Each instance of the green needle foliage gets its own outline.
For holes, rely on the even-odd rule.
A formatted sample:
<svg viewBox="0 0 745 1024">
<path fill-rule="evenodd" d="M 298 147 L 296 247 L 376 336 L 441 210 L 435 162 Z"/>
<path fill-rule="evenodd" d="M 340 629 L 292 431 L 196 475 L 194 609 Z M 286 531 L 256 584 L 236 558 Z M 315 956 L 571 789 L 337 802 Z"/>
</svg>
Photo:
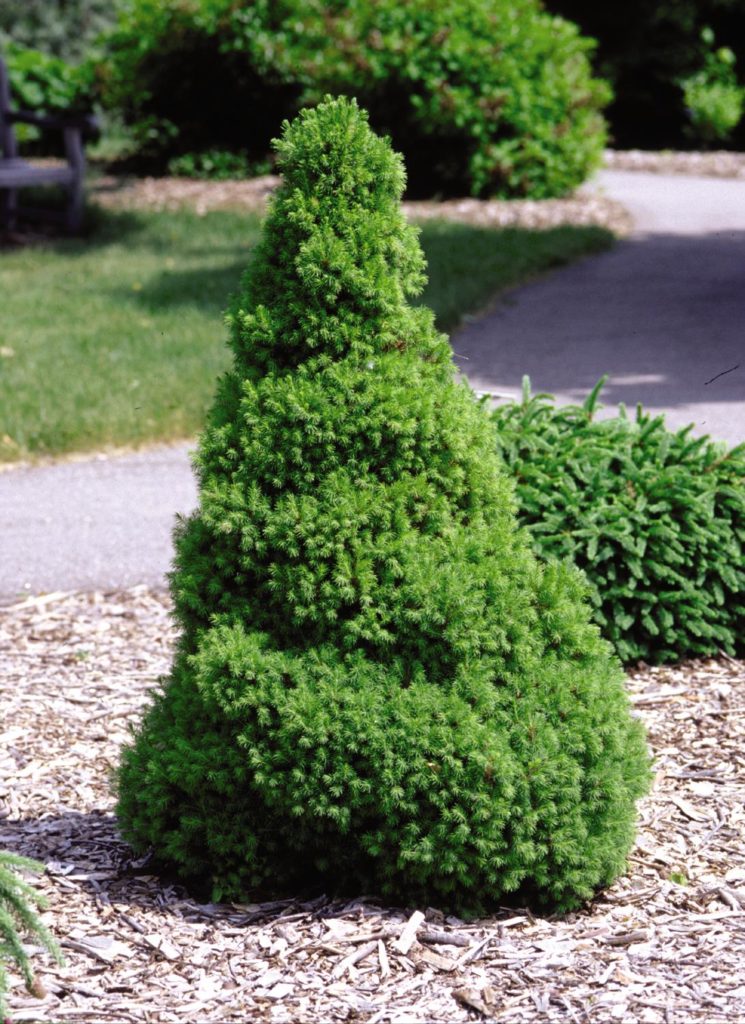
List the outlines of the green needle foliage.
<svg viewBox="0 0 745 1024">
<path fill-rule="evenodd" d="M 39 918 L 34 908 L 44 909 L 47 903 L 32 887 L 18 876 L 18 870 L 38 872 L 43 869 L 43 864 L 0 850 L 0 1018 L 4 1018 L 7 1011 L 5 996 L 7 986 L 6 961 L 14 961 L 21 972 L 29 990 L 33 990 L 34 978 L 28 956 L 24 949 L 19 931 L 28 933 L 40 941 L 58 963 L 62 963 L 62 958 L 56 942 Z"/>
<path fill-rule="evenodd" d="M 705 438 L 690 438 L 690 427 L 674 432 L 665 429 L 664 420 L 639 410 L 633 422 L 623 410 L 617 418 L 594 420 L 603 378 L 582 406 L 555 406 L 550 395 L 533 395 L 525 378 L 523 401 L 498 407 L 494 413 L 499 451 L 515 479 L 520 519 L 530 530 L 538 556 L 547 560 L 570 559 L 586 573 L 597 622 L 624 661 L 664 662 L 725 651 L 732 656 L 745 651 L 745 443 L 730 450 Z"/>
<path fill-rule="evenodd" d="M 163 168 L 169 159 L 220 149 L 262 160 L 283 118 L 320 101 L 326 93 L 356 97 L 369 111 L 372 125 L 392 136 L 397 147 L 405 152 L 412 195 L 463 194 L 542 198 L 570 193 L 600 164 L 607 133 L 601 111 L 611 98 L 608 86 L 593 76 L 591 61 L 594 42 L 581 36 L 573 24 L 544 11 L 538 0 L 270 0 L 129 0 L 104 44 L 105 58 L 96 68 L 104 105 L 120 116 L 130 128 L 138 149 L 133 159 L 139 167 Z M 250 130 L 235 110 L 251 110 Z"/>
<path fill-rule="evenodd" d="M 276 145 L 285 182 L 272 203 L 261 241 L 230 316 L 233 369 L 222 379 L 197 458 L 200 507 L 179 529 L 172 588 L 182 632 L 173 667 L 119 765 L 118 808 L 122 832 L 138 851 L 151 848 L 183 877 L 210 881 L 214 898 L 241 898 L 253 889 L 319 884 L 475 910 L 516 891 L 563 908 L 575 904 L 622 871 L 633 833 L 635 802 L 648 785 L 648 762 L 642 728 L 630 715 L 619 665 L 591 619 L 580 574 L 572 568 L 538 566 L 526 532 L 516 527 L 510 482 L 494 452 L 492 424 L 466 385 L 456 379 L 447 340 L 434 329 L 431 311 L 407 303 L 424 285 L 423 256 L 399 206 L 405 178 L 401 159 L 371 129 L 355 103 L 341 98 L 300 114 Z"/>
</svg>

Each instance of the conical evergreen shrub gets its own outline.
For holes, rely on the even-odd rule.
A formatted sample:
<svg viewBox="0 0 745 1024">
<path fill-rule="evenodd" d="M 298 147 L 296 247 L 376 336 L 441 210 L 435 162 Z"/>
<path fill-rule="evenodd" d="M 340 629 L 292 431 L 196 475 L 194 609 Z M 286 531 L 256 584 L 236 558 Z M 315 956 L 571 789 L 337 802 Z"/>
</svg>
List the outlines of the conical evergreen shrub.
<svg viewBox="0 0 745 1024">
<path fill-rule="evenodd" d="M 633 834 L 635 802 L 648 785 L 648 762 L 642 728 L 630 715 L 619 664 L 590 621 L 581 578 L 573 568 L 540 568 L 515 520 L 511 486 L 494 452 L 493 427 L 465 384 L 456 379 L 446 338 L 434 330 L 431 312 L 406 304 L 425 280 L 422 253 L 398 206 L 405 180 L 402 162 L 352 101 L 330 99 L 286 125 L 277 149 L 285 180 L 269 212 L 263 237 L 229 318 L 234 365 L 221 384 L 198 452 L 199 508 L 179 529 L 172 588 L 182 632 L 173 668 L 120 763 L 117 804 L 123 833 L 139 852 L 150 847 L 184 877 L 211 881 L 214 899 L 311 883 L 477 910 L 517 890 L 562 908 L 575 904 L 622 871 Z"/>
</svg>

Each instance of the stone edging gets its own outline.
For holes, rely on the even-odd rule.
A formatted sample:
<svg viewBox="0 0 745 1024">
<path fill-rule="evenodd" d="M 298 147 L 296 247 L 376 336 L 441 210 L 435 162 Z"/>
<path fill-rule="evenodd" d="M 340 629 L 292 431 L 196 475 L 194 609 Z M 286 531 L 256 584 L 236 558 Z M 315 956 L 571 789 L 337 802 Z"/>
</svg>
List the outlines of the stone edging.
<svg viewBox="0 0 745 1024">
<path fill-rule="evenodd" d="M 640 171 L 656 173 L 673 174 L 739 179 L 745 179 L 745 153 L 721 150 L 690 152 L 676 151 L 606 150 L 604 156 L 604 166 L 611 170 Z"/>
</svg>

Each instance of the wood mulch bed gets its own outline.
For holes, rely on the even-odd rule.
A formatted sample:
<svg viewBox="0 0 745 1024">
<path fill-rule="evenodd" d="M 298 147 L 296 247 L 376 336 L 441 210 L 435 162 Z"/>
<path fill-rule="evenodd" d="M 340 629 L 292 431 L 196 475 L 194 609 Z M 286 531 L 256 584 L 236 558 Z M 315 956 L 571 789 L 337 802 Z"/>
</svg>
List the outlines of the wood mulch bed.
<svg viewBox="0 0 745 1024">
<path fill-rule="evenodd" d="M 724 658 L 664 668 L 639 668 L 628 679 L 632 701 L 647 725 L 657 771 L 654 792 L 641 805 L 639 838 L 627 874 L 578 913 L 555 918 L 507 908 L 488 919 L 465 923 L 429 907 L 389 907 L 364 894 L 350 900 L 285 896 L 271 903 L 206 905 L 174 883 L 159 878 L 117 837 L 109 775 L 158 675 L 168 670 L 174 634 L 168 596 L 142 587 L 110 594 L 54 594 L 26 600 L 0 612 L 0 684 L 3 712 L 0 730 L 0 847 L 42 860 L 47 870 L 37 883 L 50 902 L 44 918 L 63 946 L 67 966 L 58 969 L 44 953 L 32 950 L 40 987 L 31 996 L 14 974 L 10 994 L 11 1020 L 71 1022 L 363 1021 L 370 1024 L 491 1019 L 508 1022 L 553 1021 L 715 1022 L 745 1019 L 745 663 Z"/>
</svg>

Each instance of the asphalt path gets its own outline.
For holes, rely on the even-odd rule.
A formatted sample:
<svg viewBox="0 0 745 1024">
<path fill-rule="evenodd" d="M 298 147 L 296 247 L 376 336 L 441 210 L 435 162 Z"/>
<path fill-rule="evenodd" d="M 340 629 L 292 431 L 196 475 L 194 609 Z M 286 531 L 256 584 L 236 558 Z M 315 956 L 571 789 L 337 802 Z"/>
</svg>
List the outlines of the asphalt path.
<svg viewBox="0 0 745 1024">
<path fill-rule="evenodd" d="M 505 294 L 488 314 L 459 331 L 452 340 L 457 362 L 476 390 L 511 398 L 520 395 L 523 375 L 530 376 L 532 390 L 554 393 L 561 401 L 581 401 L 604 373 L 610 375 L 602 397 L 610 415 L 621 401 L 633 410 L 639 401 L 653 412 L 664 412 L 671 428 L 694 423 L 694 430 L 733 444 L 745 441 L 745 181 L 606 171 L 599 176 L 600 186 L 629 209 L 637 226 L 632 236 L 605 253 L 576 263 L 539 281 Z"/>
<path fill-rule="evenodd" d="M 187 514 L 196 504 L 197 491 L 189 459 L 190 444 L 178 444 L 125 455 L 99 456 L 34 467 L 11 469 L 0 474 L 0 605 L 10 604 L 26 596 L 61 590 L 114 590 L 144 583 L 155 587 L 164 586 L 172 555 L 171 535 L 177 513 Z"/>
<path fill-rule="evenodd" d="M 735 444 L 745 439 L 745 181 L 666 176 L 634 172 L 606 171 L 592 184 L 625 204 L 635 218 L 635 233 L 609 252 L 585 260 L 504 295 L 485 316 L 461 329 L 453 338 L 456 361 L 476 389 L 505 397 L 519 394 L 523 373 L 530 376 L 534 391 L 551 391 L 564 401 L 580 401 L 605 372 L 610 378 L 603 397 L 610 413 L 620 401 L 665 412 L 671 427 L 694 423 L 695 430 Z M 172 555 L 171 535 L 176 514 L 188 514 L 197 500 L 187 444 L 180 444 L 128 455 L 91 457 L 35 467 L 19 467 L 0 473 L 0 603 L 8 604 L 30 595 L 59 590 L 113 590 L 138 584 L 164 586 Z"/>
</svg>

